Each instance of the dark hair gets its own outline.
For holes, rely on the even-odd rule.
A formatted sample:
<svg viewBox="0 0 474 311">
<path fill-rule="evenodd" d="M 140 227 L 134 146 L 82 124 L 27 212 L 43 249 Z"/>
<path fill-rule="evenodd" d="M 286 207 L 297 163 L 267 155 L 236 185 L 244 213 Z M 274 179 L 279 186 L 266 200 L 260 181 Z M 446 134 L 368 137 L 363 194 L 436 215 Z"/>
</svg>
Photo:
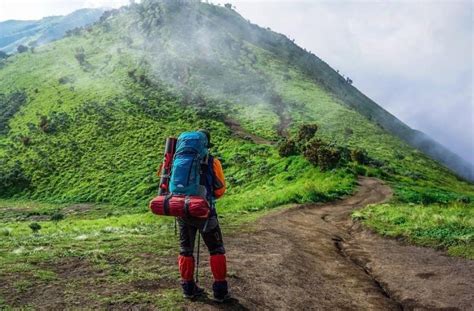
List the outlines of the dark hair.
<svg viewBox="0 0 474 311">
<path fill-rule="evenodd" d="M 208 148 L 212 147 L 214 145 L 211 142 L 211 137 L 210 132 L 206 129 L 199 129 L 198 132 L 201 132 L 205 134 L 207 138 L 208 142 Z"/>
</svg>

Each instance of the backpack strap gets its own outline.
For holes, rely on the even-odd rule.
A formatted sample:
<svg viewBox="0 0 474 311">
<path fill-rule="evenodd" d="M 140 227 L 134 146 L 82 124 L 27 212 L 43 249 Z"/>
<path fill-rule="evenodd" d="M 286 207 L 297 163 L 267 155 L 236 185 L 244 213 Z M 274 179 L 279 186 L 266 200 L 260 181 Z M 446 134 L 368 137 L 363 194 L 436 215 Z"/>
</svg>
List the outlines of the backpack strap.
<svg viewBox="0 0 474 311">
<path fill-rule="evenodd" d="M 165 215 L 169 215 L 170 214 L 169 211 L 169 200 L 172 198 L 173 194 L 171 193 L 167 195 L 166 195 L 164 199 L 163 211 Z"/>
<path fill-rule="evenodd" d="M 186 217 L 190 217 L 189 208 L 190 201 L 190 197 L 188 196 L 186 196 L 184 202 L 184 209 L 185 215 Z"/>
</svg>

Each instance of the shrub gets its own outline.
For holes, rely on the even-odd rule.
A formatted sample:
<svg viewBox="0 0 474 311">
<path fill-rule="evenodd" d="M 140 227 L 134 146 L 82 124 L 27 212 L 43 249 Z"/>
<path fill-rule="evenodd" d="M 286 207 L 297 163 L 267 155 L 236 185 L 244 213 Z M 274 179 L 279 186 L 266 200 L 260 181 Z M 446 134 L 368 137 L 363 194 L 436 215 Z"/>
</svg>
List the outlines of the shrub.
<svg viewBox="0 0 474 311">
<path fill-rule="evenodd" d="M 341 154 L 339 149 L 338 148 L 326 145 L 323 145 L 318 148 L 317 152 L 318 164 L 321 170 L 328 170 L 336 167 L 339 165 L 341 158 Z"/>
<path fill-rule="evenodd" d="M 356 165 L 353 167 L 353 171 L 355 175 L 361 176 L 365 176 L 367 175 L 367 171 L 366 167 L 360 165 Z"/>
<path fill-rule="evenodd" d="M 20 137 L 20 140 L 24 146 L 29 146 L 31 143 L 31 138 L 28 136 L 24 136 Z"/>
<path fill-rule="evenodd" d="M 18 91 L 8 94 L 0 94 L 0 134 L 4 134 L 8 133 L 9 129 L 8 121 L 14 116 L 27 101 L 27 94 L 23 91 Z"/>
<path fill-rule="evenodd" d="M 57 223 L 58 222 L 64 219 L 64 215 L 62 213 L 58 212 L 54 213 L 51 217 L 50 220 Z"/>
<path fill-rule="evenodd" d="M 76 49 L 76 52 L 74 56 L 81 66 L 86 62 L 84 49 L 83 48 L 80 48 Z"/>
<path fill-rule="evenodd" d="M 304 145 L 304 149 L 303 153 L 306 159 L 311 163 L 320 167 L 321 170 L 328 170 L 336 167 L 343 162 L 343 155 L 348 152 L 348 148 L 334 146 L 314 137 L 311 141 Z"/>
<path fill-rule="evenodd" d="M 73 82 L 75 80 L 72 77 L 68 76 L 63 76 L 58 79 L 58 83 L 61 84 L 65 84 Z"/>
<path fill-rule="evenodd" d="M 460 197 L 456 200 L 460 203 L 468 204 L 471 203 L 472 200 L 471 199 L 469 196 L 462 196 Z"/>
<path fill-rule="evenodd" d="M 312 139 L 311 141 L 304 145 L 303 149 L 303 154 L 306 159 L 311 163 L 314 165 L 318 165 L 318 150 L 320 146 L 324 144 L 320 139 Z"/>
<path fill-rule="evenodd" d="M 83 70 L 86 71 L 90 70 L 93 68 L 91 64 L 86 60 L 85 50 L 81 47 L 75 50 L 75 54 L 74 56 Z"/>
<path fill-rule="evenodd" d="M 18 53 L 23 53 L 28 51 L 28 47 L 23 45 L 19 45 L 17 48 Z"/>
<path fill-rule="evenodd" d="M 299 127 L 299 129 L 297 135 L 297 141 L 301 143 L 307 142 L 308 141 L 312 139 L 315 135 L 318 129 L 318 125 L 316 124 L 304 124 Z"/>
<path fill-rule="evenodd" d="M 281 157 L 286 157 L 299 154 L 298 153 L 298 149 L 296 144 L 293 140 L 287 139 L 285 139 L 279 143 L 278 146 L 278 152 Z"/>
<path fill-rule="evenodd" d="M 351 160 L 359 164 L 368 164 L 369 162 L 369 158 L 366 151 L 365 150 L 356 148 L 356 149 L 351 150 Z"/>
<path fill-rule="evenodd" d="M 2 228 L 0 231 L 0 236 L 11 236 L 12 230 L 11 228 Z"/>
<path fill-rule="evenodd" d="M 42 227 L 41 226 L 41 225 L 35 222 L 36 223 L 31 223 L 29 226 L 29 228 L 34 232 L 32 233 L 37 234 Z"/>
<path fill-rule="evenodd" d="M 38 125 L 38 126 L 44 133 L 48 133 L 50 130 L 49 125 L 49 121 L 47 117 L 48 116 L 42 116 L 40 117 L 40 121 Z"/>
<path fill-rule="evenodd" d="M 31 183 L 30 179 L 24 172 L 19 162 L 15 162 L 13 165 L 9 165 L 3 161 L 0 161 L 0 196 L 4 196 L 6 197 L 12 195 L 13 193 L 17 193 L 29 188 Z"/>
</svg>

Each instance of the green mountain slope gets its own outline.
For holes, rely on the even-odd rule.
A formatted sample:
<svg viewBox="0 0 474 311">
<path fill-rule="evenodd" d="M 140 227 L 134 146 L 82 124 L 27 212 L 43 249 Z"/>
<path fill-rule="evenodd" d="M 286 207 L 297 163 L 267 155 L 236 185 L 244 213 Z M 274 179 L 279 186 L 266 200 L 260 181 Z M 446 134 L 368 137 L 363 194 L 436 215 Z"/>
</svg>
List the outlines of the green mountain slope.
<svg viewBox="0 0 474 311">
<path fill-rule="evenodd" d="M 358 174 L 376 176 L 389 182 L 394 187 L 396 204 L 449 204 L 461 204 L 463 210 L 471 209 L 474 187 L 408 144 L 404 132 L 411 130 L 345 82 L 329 67 L 315 56 L 302 50 L 285 37 L 251 24 L 231 9 L 197 2 L 145 1 L 113 12 L 99 23 L 74 35 L 2 61 L 0 69 L 0 192 L 3 197 L 54 202 L 98 202 L 130 207 L 128 212 L 144 212 L 147 202 L 156 192 L 157 178 L 154 173 L 161 160 L 164 138 L 182 131 L 204 127 L 211 129 L 216 146 L 213 152 L 222 158 L 229 184 L 229 193 L 220 203 L 227 215 L 240 215 L 285 204 L 330 200 L 352 192 Z M 326 155 L 338 149 L 357 155 L 327 169 L 321 165 L 312 165 L 310 150 L 318 143 L 314 139 L 307 141 L 305 158 L 299 150 L 282 157 L 274 144 L 257 142 L 295 141 L 300 125 L 318 124 L 317 138 L 327 143 Z M 461 230 L 454 227 L 450 232 L 462 232 L 453 245 L 464 243 L 472 243 L 472 226 L 463 222 Z M 372 217 L 385 222 L 384 215 L 374 213 Z M 443 236 L 428 236 L 433 241 L 443 241 Z M 357 154 L 366 154 L 366 160 L 358 160 Z"/>
<path fill-rule="evenodd" d="M 89 25 L 99 20 L 105 9 L 81 9 L 64 16 L 56 16 L 46 17 L 40 20 L 22 21 L 24 20 L 9 20 L 0 22 L 0 51 L 8 53 L 16 52 L 17 47 L 22 44 L 25 45 L 33 45 L 44 44 L 64 37 L 67 31 L 73 30 L 77 27 L 81 27 Z"/>
</svg>

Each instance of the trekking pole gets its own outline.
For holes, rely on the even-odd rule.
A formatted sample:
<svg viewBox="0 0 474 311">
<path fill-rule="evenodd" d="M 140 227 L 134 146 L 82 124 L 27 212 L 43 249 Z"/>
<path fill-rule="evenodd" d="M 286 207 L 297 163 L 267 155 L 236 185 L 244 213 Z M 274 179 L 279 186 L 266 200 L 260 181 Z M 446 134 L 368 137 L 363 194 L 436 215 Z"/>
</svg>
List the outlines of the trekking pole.
<svg viewBox="0 0 474 311">
<path fill-rule="evenodd" d="M 196 275 L 195 277 L 196 281 L 196 285 L 198 282 L 199 264 L 200 256 L 200 234 L 198 231 L 198 239 L 197 252 L 196 269 Z"/>
</svg>

